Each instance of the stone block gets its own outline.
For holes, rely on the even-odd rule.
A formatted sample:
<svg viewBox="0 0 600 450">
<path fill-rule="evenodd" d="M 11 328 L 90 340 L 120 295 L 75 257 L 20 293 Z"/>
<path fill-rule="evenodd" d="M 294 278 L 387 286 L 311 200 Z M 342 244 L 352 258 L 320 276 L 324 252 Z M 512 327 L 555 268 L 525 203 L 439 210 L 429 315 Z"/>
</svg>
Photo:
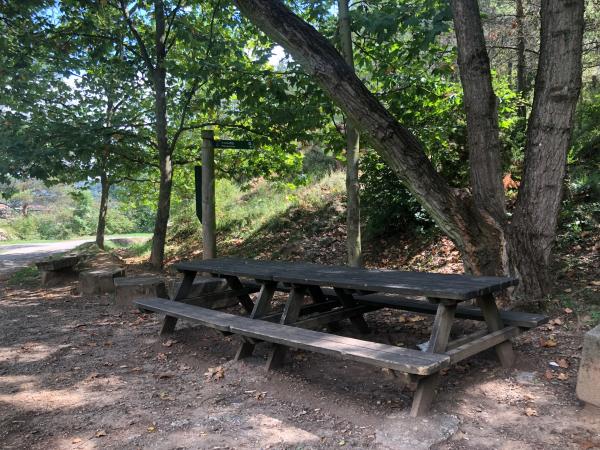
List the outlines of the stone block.
<svg viewBox="0 0 600 450">
<path fill-rule="evenodd" d="M 114 280 L 116 278 L 125 276 L 125 270 L 120 267 L 113 267 L 84 271 L 79 273 L 79 291 L 83 294 L 98 294 L 113 293 L 115 289 Z"/>
<path fill-rule="evenodd" d="M 78 273 L 70 268 L 62 270 L 50 271 L 42 270 L 40 271 L 41 277 L 41 282 L 42 286 L 50 287 L 63 285 L 78 280 Z"/>
<path fill-rule="evenodd" d="M 139 277 L 122 277 L 114 279 L 114 306 L 120 309 L 127 309 L 133 306 L 133 302 L 137 299 L 154 297 L 165 298 L 169 298 L 165 282 L 163 278 L 159 276 L 141 276 Z"/>
<path fill-rule="evenodd" d="M 576 392 L 579 399 L 600 408 L 600 325 L 586 333 L 584 337 L 584 341 L 578 376 Z"/>
<path fill-rule="evenodd" d="M 237 298 L 220 298 L 217 296 L 207 296 L 207 294 L 214 294 L 223 292 L 229 289 L 225 279 L 209 277 L 203 277 L 197 276 L 193 284 L 191 291 L 186 298 L 190 299 L 194 299 L 193 304 L 199 306 L 216 309 L 225 308 L 239 304 Z M 174 298 L 181 284 L 181 280 L 170 284 L 170 297 Z M 206 299 L 202 299 L 203 295 L 207 297 Z"/>
</svg>

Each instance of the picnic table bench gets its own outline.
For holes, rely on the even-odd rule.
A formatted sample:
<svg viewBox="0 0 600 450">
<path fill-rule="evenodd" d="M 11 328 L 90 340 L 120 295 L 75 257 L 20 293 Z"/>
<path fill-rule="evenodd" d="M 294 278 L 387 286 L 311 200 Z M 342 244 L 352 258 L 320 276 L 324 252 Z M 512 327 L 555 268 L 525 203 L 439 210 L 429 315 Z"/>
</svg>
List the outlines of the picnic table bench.
<svg viewBox="0 0 600 450">
<path fill-rule="evenodd" d="M 514 355 L 510 339 L 522 332 L 548 321 L 544 315 L 498 310 L 492 294 L 517 284 L 518 279 L 506 277 L 477 277 L 462 275 L 363 269 L 338 266 L 326 266 L 308 263 L 220 258 L 179 263 L 175 266 L 184 276 L 174 301 L 158 298 L 136 300 L 139 309 L 165 314 L 161 333 L 173 333 L 178 319 L 184 319 L 230 334 L 241 335 L 242 341 L 235 358 L 240 359 L 250 356 L 258 342 L 273 343 L 267 362 L 267 370 L 283 365 L 287 348 L 291 347 L 332 355 L 402 372 L 417 383 L 410 415 L 417 416 L 426 413 L 435 394 L 441 370 L 452 364 L 493 347 L 503 366 L 512 366 Z M 342 336 L 316 330 L 327 326 L 331 332 L 337 329 L 341 320 L 348 319 L 362 333 L 368 333 L 369 328 L 363 314 L 382 308 L 390 308 L 435 315 L 431 336 L 421 350 L 406 348 Z M 216 295 L 236 296 L 248 315 L 242 316 L 195 306 L 187 297 L 198 272 L 226 279 L 229 289 Z M 450 332 L 455 318 L 485 321 L 487 329 L 450 341 Z M 276 291 L 288 292 L 288 297 L 282 312 L 271 311 L 273 297 Z M 458 304 L 475 298 L 475 306 Z M 259 292 L 254 303 L 249 294 Z"/>
</svg>

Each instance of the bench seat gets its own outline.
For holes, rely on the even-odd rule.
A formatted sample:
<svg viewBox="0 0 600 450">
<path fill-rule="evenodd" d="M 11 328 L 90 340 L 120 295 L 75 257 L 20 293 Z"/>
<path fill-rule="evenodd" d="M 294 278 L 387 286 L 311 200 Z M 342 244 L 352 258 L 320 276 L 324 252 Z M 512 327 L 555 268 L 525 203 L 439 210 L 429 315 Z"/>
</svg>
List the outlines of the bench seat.
<svg viewBox="0 0 600 450">
<path fill-rule="evenodd" d="M 449 366 L 451 358 L 447 355 L 430 353 L 330 334 L 306 329 L 259 320 L 159 298 L 138 299 L 135 303 L 141 310 L 148 310 L 196 323 L 228 333 L 232 333 L 251 338 L 319 353 L 336 355 L 342 358 L 422 376 L 435 373 Z"/>
</svg>

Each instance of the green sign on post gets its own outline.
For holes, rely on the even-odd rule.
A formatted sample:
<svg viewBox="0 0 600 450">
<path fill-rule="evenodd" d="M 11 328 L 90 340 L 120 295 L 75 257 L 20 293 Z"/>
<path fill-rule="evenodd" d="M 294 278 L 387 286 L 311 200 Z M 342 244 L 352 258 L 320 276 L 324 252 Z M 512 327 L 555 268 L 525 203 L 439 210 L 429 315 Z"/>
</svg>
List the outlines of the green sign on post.
<svg viewBox="0 0 600 450">
<path fill-rule="evenodd" d="M 254 149 L 254 145 L 253 141 L 249 140 L 214 140 L 214 148 L 231 149 Z"/>
</svg>

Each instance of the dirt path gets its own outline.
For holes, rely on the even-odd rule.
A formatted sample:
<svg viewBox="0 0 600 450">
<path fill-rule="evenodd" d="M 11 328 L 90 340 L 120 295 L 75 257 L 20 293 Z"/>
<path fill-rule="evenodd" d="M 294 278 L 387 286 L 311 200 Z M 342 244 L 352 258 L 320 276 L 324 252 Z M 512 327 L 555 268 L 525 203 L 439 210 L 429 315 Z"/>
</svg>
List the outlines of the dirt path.
<svg viewBox="0 0 600 450">
<path fill-rule="evenodd" d="M 372 367 L 304 352 L 294 351 L 284 370 L 265 374 L 263 367 L 268 348 L 261 344 L 256 356 L 243 363 L 230 362 L 239 343 L 234 336 L 227 337 L 182 323 L 170 338 L 158 337 L 159 318 L 132 312 L 118 313 L 112 310 L 110 297 L 83 297 L 75 293 L 75 285 L 45 290 L 34 287 L 0 287 L 0 440 L 2 448 L 46 449 L 137 448 L 170 449 L 344 448 L 421 449 L 589 449 L 600 444 L 600 417 L 593 411 L 583 410 L 574 395 L 574 381 L 578 360 L 568 357 L 581 342 L 581 334 L 567 316 L 554 338 L 557 346 L 548 348 L 538 345 L 548 330 L 528 334 L 516 341 L 519 361 L 515 370 L 500 369 L 491 354 L 469 360 L 446 373 L 431 417 L 412 422 L 405 416 L 413 394 L 397 380 Z M 369 338 L 382 342 L 420 342 L 429 333 L 430 319 L 380 310 L 367 318 L 374 331 Z M 556 370 L 551 380 L 544 377 L 550 362 L 565 358 L 569 368 Z"/>
</svg>

